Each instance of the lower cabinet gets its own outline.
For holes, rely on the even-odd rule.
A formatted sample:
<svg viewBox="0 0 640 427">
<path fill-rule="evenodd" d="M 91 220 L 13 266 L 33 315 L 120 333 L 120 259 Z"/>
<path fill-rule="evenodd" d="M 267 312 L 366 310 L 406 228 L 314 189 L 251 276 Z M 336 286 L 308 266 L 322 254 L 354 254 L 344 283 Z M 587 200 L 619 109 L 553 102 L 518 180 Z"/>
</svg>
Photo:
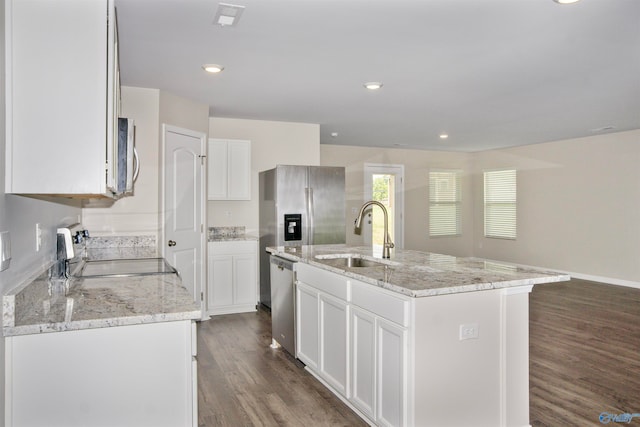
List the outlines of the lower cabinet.
<svg viewBox="0 0 640 427">
<path fill-rule="evenodd" d="M 197 426 L 197 388 L 196 327 L 194 321 L 177 321 L 5 337 L 5 426 L 43 426 L 88 427 L 92 426 L 153 427 Z"/>
<path fill-rule="evenodd" d="M 319 327 L 320 323 L 319 316 L 319 293 L 314 289 L 303 284 L 298 283 L 296 287 L 296 357 L 310 368 L 317 371 L 319 364 Z"/>
<path fill-rule="evenodd" d="M 348 380 L 347 375 L 348 355 L 348 308 L 347 303 L 336 298 L 321 293 L 319 297 L 320 307 L 320 361 L 319 372 L 322 377 L 326 381 L 340 393 L 344 396 L 348 396 Z"/>
<path fill-rule="evenodd" d="M 406 426 L 406 406 L 407 382 L 406 361 L 407 353 L 406 348 L 407 330 L 381 318 L 376 318 L 376 353 L 377 357 L 376 370 L 376 420 L 379 426 Z"/>
<path fill-rule="evenodd" d="M 407 319 L 408 304 L 403 304 L 406 300 L 389 295 L 361 282 L 354 288 L 356 281 L 324 271 L 316 275 L 312 266 L 296 264 L 297 272 L 296 292 L 297 328 L 297 356 L 307 367 L 374 424 L 382 426 L 407 426 L 407 390 L 408 327 L 390 320 L 387 316 L 397 319 Z"/>
<path fill-rule="evenodd" d="M 258 252 L 257 241 L 235 241 L 231 242 L 209 242 L 207 294 L 207 308 L 210 315 L 235 313 L 255 311 L 258 298 L 258 286 L 257 263 Z"/>
</svg>

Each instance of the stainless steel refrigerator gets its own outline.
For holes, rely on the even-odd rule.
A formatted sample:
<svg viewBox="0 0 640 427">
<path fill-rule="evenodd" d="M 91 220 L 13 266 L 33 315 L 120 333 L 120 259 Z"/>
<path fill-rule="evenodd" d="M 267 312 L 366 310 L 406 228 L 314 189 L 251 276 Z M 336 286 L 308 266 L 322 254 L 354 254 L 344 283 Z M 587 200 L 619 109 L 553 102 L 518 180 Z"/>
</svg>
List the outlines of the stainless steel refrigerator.
<svg viewBox="0 0 640 427">
<path fill-rule="evenodd" d="M 260 192 L 259 216 L 260 238 L 260 302 L 267 307 L 271 307 L 270 261 L 265 249 L 268 246 L 279 246 L 345 243 L 345 169 L 340 167 L 303 166 L 279 165 L 275 168 L 259 173 Z"/>
</svg>

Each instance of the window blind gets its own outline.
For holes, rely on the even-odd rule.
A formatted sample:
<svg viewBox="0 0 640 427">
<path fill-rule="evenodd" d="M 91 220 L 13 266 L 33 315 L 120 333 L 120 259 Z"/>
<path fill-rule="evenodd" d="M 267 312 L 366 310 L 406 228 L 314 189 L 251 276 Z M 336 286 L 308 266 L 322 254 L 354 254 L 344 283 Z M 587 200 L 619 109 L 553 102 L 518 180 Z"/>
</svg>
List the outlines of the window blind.
<svg viewBox="0 0 640 427">
<path fill-rule="evenodd" d="M 440 170 L 429 172 L 429 235 L 433 237 L 440 236 L 453 236 L 461 234 L 461 172 L 457 170 Z"/>
<path fill-rule="evenodd" d="M 516 170 L 484 171 L 484 233 L 485 237 L 512 239 L 516 239 Z"/>
</svg>

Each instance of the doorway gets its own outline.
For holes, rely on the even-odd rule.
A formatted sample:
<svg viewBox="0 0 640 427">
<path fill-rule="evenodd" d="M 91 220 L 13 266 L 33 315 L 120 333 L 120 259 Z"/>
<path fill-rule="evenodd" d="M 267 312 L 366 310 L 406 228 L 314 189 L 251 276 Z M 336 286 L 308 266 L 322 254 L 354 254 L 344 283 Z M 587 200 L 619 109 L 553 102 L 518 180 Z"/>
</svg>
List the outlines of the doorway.
<svg viewBox="0 0 640 427">
<path fill-rule="evenodd" d="M 364 168 L 364 200 L 374 200 L 383 204 L 389 213 L 388 224 L 390 237 L 396 248 L 403 248 L 404 232 L 403 218 L 404 202 L 404 165 L 375 164 L 365 163 Z M 382 248 L 384 236 L 384 217 L 381 209 L 375 207 L 366 211 L 366 217 L 362 229 L 365 245 L 371 245 L 375 248 Z"/>
<path fill-rule="evenodd" d="M 206 202 L 205 198 L 206 192 L 204 167 L 206 167 L 206 134 L 163 124 L 163 175 L 162 185 L 163 205 L 162 216 L 163 230 L 161 244 L 163 257 L 179 272 L 184 287 L 193 295 L 194 300 L 202 305 L 204 300 L 203 291 L 203 282 L 206 263 L 203 259 L 205 253 L 206 237 L 204 223 Z"/>
</svg>

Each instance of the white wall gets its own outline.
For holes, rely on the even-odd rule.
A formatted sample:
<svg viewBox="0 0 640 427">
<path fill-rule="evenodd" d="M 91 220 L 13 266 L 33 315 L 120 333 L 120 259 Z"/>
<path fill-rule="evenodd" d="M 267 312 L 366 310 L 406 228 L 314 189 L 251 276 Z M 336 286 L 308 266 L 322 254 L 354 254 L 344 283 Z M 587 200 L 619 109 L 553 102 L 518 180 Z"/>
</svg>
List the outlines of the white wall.
<svg viewBox="0 0 640 427">
<path fill-rule="evenodd" d="M 347 167 L 346 200 L 347 219 L 354 216 L 352 212 L 363 204 L 363 163 L 405 164 L 405 248 L 463 256 L 474 256 L 569 272 L 579 277 L 617 284 L 640 287 L 640 130 L 512 148 L 473 153 L 433 152 L 428 151 L 321 145 L 321 164 Z M 483 169 L 516 168 L 518 172 L 518 237 L 515 241 L 485 238 L 483 234 Z M 428 238 L 428 171 L 432 168 L 463 169 L 463 236 Z M 347 220 L 347 244 L 362 245 L 362 238 L 351 231 Z"/>
<path fill-rule="evenodd" d="M 556 269 L 614 283 L 640 285 L 640 130 L 630 131 L 478 153 L 474 154 L 475 236 L 474 254 L 480 257 Z M 483 169 L 517 168 L 517 237 L 515 241 L 484 238 L 483 233 Z"/>
<path fill-rule="evenodd" d="M 250 140 L 252 144 L 252 196 L 250 201 L 208 201 L 208 226 L 245 226 L 248 232 L 258 236 L 259 222 L 259 197 L 258 176 L 259 172 L 273 168 L 278 164 L 309 165 L 320 165 L 319 125 L 313 124 L 220 118 L 211 117 L 209 121 L 209 138 Z"/>
<path fill-rule="evenodd" d="M 95 236 L 118 235 L 154 235 L 157 239 L 160 226 L 158 222 L 158 209 L 159 169 L 158 165 L 159 151 L 159 112 L 160 92 L 156 89 L 148 89 L 129 87 L 122 87 L 122 116 L 134 119 L 135 123 L 135 144 L 140 160 L 140 172 L 134 187 L 134 195 L 130 197 L 125 197 L 116 201 L 104 200 L 93 200 L 84 204 L 83 215 L 83 225 Z"/>
<path fill-rule="evenodd" d="M 0 6 L 0 231 L 9 231 L 11 235 L 12 257 L 10 268 L 0 273 L 0 294 L 4 295 L 7 291 L 12 289 L 34 272 L 46 265 L 55 258 L 56 238 L 56 227 L 77 221 L 81 211 L 78 201 L 70 199 L 41 199 L 5 194 L 5 77 L 4 54 L 4 16 L 5 4 L 1 1 Z M 41 224 L 43 232 L 43 246 L 38 253 L 35 249 L 35 223 Z M 4 339 L 0 339 L 0 384 L 4 384 Z M 0 387 L 0 426 L 4 426 L 4 387 Z M 37 165 L 33 165 L 33 172 L 38 173 Z"/>
<path fill-rule="evenodd" d="M 401 164 L 405 166 L 404 237 L 404 249 L 411 249 L 450 254 L 458 256 L 470 256 L 473 248 L 473 213 L 471 191 L 471 178 L 468 172 L 471 167 L 471 154 L 461 153 L 399 149 L 384 149 L 364 147 L 329 145 L 320 146 L 321 154 L 321 164 L 325 166 L 344 166 L 346 170 L 346 210 L 347 244 L 363 245 L 363 237 L 353 232 L 352 222 L 364 201 L 364 163 Z M 462 228 L 464 233 L 460 236 L 448 238 L 444 237 L 433 238 L 428 236 L 428 174 L 430 169 L 459 169 L 464 171 L 462 195 L 463 205 Z"/>
<path fill-rule="evenodd" d="M 134 187 L 134 195 L 116 201 L 102 200 L 93 200 L 84 204 L 83 215 L 83 223 L 94 236 L 117 235 L 152 235 L 159 239 L 162 229 L 160 213 L 162 209 L 161 187 L 162 171 L 161 163 L 162 123 L 205 133 L 208 131 L 208 106 L 156 89 L 129 87 L 122 87 L 122 115 L 135 120 L 135 127 L 136 148 L 140 157 L 140 173 Z"/>
</svg>

